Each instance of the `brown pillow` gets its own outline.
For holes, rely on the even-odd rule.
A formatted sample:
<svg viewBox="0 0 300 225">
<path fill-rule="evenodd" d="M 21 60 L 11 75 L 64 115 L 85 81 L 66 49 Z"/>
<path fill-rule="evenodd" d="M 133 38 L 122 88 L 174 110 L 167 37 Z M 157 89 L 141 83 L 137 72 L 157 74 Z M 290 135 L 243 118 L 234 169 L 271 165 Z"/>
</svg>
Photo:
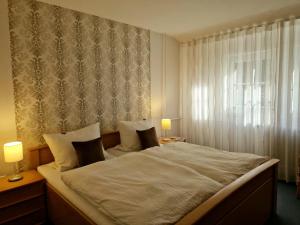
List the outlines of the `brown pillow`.
<svg viewBox="0 0 300 225">
<path fill-rule="evenodd" d="M 98 138 L 93 140 L 92 140 L 84 142 L 72 142 L 73 147 L 75 148 L 76 152 L 78 158 L 79 166 L 80 167 L 94 163 L 100 161 L 104 161 L 105 159 L 104 155 L 103 154 L 102 144 L 101 137 Z"/>
<path fill-rule="evenodd" d="M 159 146 L 159 144 L 156 133 L 155 127 L 152 127 L 152 128 L 144 130 L 136 130 L 137 133 L 141 144 L 143 150 L 144 149 L 149 148 L 155 146 Z"/>
</svg>

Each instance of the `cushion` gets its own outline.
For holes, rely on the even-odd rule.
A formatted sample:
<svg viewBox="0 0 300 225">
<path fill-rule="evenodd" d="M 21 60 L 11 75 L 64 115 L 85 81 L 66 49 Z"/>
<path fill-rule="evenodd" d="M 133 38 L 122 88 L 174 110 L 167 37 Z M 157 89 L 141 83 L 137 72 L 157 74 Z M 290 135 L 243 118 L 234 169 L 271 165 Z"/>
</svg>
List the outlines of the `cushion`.
<svg viewBox="0 0 300 225">
<path fill-rule="evenodd" d="M 145 149 L 156 146 L 159 146 L 159 144 L 156 133 L 155 127 L 152 127 L 152 128 L 144 130 L 138 130 L 136 131 L 138 135 L 142 148 L 143 149 Z"/>
<path fill-rule="evenodd" d="M 115 158 L 115 156 L 109 153 L 107 153 L 109 152 L 105 150 L 103 146 L 103 145 L 102 143 L 103 154 L 105 158 L 105 160 L 109 160 Z"/>
<path fill-rule="evenodd" d="M 74 147 L 77 154 L 78 161 L 79 167 L 85 166 L 99 161 L 104 161 L 105 159 L 103 151 L 101 137 L 100 138 L 96 138 L 96 139 L 84 142 L 72 142 L 73 147 Z"/>
<path fill-rule="evenodd" d="M 57 168 L 60 171 L 65 171 L 73 168 L 78 166 L 78 161 L 76 153 L 74 148 L 72 144 L 73 141 L 86 141 L 95 139 L 100 137 L 100 132 L 99 123 L 96 123 L 81 129 L 69 132 L 65 134 L 58 133 L 48 134 L 44 134 L 43 136 L 51 151 L 54 157 Z"/>
<path fill-rule="evenodd" d="M 152 122 L 149 120 L 142 120 L 140 121 L 119 121 L 118 126 L 118 127 L 120 134 L 121 142 L 121 146 L 123 151 L 137 151 L 142 149 L 139 139 L 138 134 L 137 136 L 136 130 L 143 130 L 148 129 L 152 127 Z"/>
</svg>

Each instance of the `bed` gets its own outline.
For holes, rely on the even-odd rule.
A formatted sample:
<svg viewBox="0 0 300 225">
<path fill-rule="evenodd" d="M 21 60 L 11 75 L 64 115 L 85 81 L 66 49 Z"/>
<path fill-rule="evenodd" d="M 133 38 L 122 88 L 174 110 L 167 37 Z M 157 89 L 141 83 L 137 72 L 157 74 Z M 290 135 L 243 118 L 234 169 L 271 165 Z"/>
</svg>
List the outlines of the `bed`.
<svg viewBox="0 0 300 225">
<path fill-rule="evenodd" d="M 249 224 L 264 224 L 270 216 L 276 212 L 276 202 L 277 188 L 276 184 L 277 178 L 277 168 L 279 160 L 275 159 L 271 159 L 240 177 L 220 190 L 215 194 L 181 218 L 176 224 L 211 224 L 209 225 L 218 224 L 222 225 Z M 74 199 L 70 198 L 63 190 L 54 185 L 48 177 L 47 188 L 47 196 L 48 216 L 50 221 L 55 224 L 96 224 L 93 218 L 93 210 L 86 204 L 83 208 L 84 201 L 74 204 Z M 31 159 L 32 167 L 36 168 L 41 165 L 47 164 L 53 161 L 53 157 L 47 145 L 39 148 L 31 150 Z M 120 144 L 120 136 L 118 132 L 102 135 L 104 148 L 110 148 Z M 110 224 L 104 214 L 101 218 L 104 224 Z M 58 179 L 52 177 L 52 181 Z"/>
</svg>

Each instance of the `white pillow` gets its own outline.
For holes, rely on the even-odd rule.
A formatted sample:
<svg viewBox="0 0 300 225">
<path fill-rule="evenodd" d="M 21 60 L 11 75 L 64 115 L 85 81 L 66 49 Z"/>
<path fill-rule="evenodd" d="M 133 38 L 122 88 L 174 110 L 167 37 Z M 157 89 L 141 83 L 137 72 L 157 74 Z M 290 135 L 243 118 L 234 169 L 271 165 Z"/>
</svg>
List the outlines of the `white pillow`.
<svg viewBox="0 0 300 225">
<path fill-rule="evenodd" d="M 115 158 L 114 156 L 109 153 L 105 150 L 104 149 L 103 147 L 103 152 L 105 159 L 105 160 L 109 160 Z"/>
<path fill-rule="evenodd" d="M 95 139 L 100 137 L 100 133 L 99 122 L 81 129 L 69 132 L 65 134 L 58 133 L 50 134 L 44 134 L 43 136 L 51 151 L 54 157 L 57 168 L 60 171 L 65 171 L 73 168 L 78 165 L 78 160 L 75 149 L 72 144 L 73 141 L 87 141 Z"/>
<path fill-rule="evenodd" d="M 122 150 L 127 151 L 135 151 L 140 150 L 142 149 L 136 130 L 144 130 L 148 129 L 152 127 L 152 122 L 149 120 L 142 120 L 140 121 L 119 121 L 118 125 L 118 129 L 120 133 L 121 143 Z"/>
</svg>

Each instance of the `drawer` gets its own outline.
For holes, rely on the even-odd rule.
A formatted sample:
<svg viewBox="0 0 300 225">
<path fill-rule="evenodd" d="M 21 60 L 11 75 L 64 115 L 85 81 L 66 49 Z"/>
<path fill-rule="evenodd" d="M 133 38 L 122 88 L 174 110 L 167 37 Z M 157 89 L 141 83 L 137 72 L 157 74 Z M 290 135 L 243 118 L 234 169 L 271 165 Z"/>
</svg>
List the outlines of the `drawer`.
<svg viewBox="0 0 300 225">
<path fill-rule="evenodd" d="M 11 205 L 13 205 L 20 202 L 42 195 L 44 195 L 44 182 L 38 182 L 33 184 L 32 184 L 25 186 L 24 186 L 7 191 L 0 193 L 0 210 Z"/>
<path fill-rule="evenodd" d="M 41 209 L 45 208 L 45 202 L 44 195 L 37 197 L 29 200 L 23 201 L 14 205 L 9 206 L 0 210 L 0 224 L 2 224 L 5 222 L 24 216 Z"/>
<path fill-rule="evenodd" d="M 44 224 L 46 220 L 46 214 L 45 209 L 39 209 L 41 210 L 37 210 L 29 214 L 19 217 L 15 219 L 2 224 L 0 225 L 29 225 Z"/>
</svg>

